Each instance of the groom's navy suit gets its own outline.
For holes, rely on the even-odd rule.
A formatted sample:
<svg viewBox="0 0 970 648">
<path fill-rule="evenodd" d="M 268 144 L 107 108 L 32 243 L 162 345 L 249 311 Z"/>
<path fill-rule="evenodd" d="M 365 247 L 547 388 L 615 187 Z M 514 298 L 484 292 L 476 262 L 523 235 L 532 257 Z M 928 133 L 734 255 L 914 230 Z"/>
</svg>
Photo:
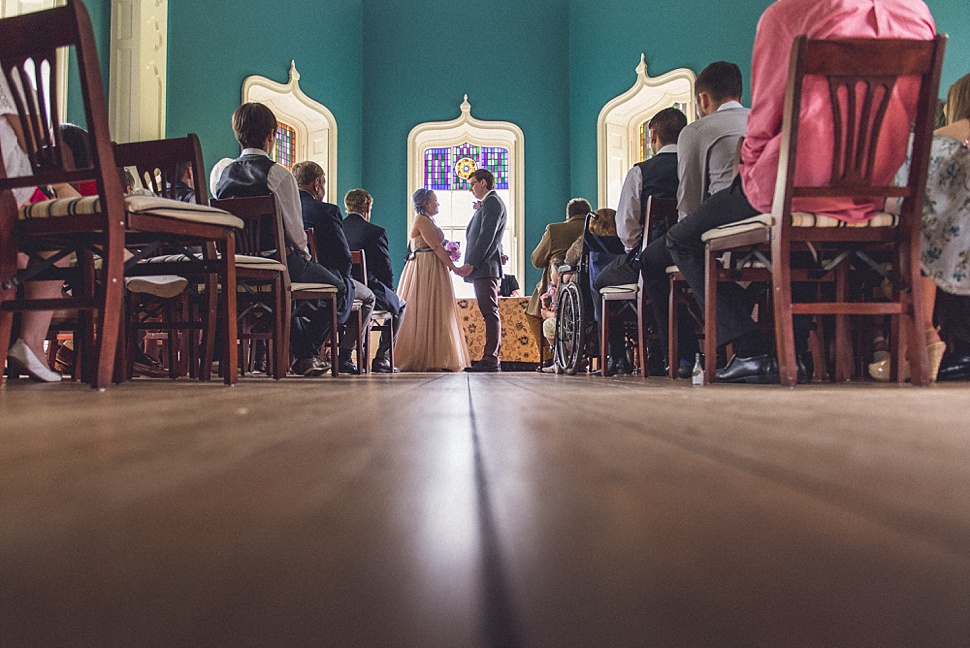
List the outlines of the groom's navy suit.
<svg viewBox="0 0 970 648">
<path fill-rule="evenodd" d="M 498 292 L 502 274 L 502 241 L 507 219 L 507 212 L 505 204 L 493 190 L 485 195 L 466 229 L 466 244 L 465 263 L 473 266 L 473 270 L 464 280 L 473 283 L 479 308 L 482 313 L 486 329 L 486 337 L 482 361 L 498 363 L 501 340 L 501 324 L 498 311 Z"/>
</svg>

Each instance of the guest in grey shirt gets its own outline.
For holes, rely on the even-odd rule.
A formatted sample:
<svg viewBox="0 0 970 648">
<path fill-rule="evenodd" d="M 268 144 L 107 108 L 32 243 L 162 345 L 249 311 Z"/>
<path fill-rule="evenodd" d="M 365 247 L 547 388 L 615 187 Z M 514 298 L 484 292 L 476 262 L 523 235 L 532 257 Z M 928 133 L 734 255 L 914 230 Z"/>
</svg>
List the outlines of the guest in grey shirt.
<svg viewBox="0 0 970 648">
<path fill-rule="evenodd" d="M 678 210 L 682 219 L 692 212 L 712 194 L 729 186 L 736 174 L 738 142 L 745 135 L 749 110 L 741 105 L 742 79 L 739 67 L 731 62 L 719 61 L 707 66 L 696 79 L 695 88 L 698 110 L 701 117 L 683 129 L 678 140 Z"/>
</svg>

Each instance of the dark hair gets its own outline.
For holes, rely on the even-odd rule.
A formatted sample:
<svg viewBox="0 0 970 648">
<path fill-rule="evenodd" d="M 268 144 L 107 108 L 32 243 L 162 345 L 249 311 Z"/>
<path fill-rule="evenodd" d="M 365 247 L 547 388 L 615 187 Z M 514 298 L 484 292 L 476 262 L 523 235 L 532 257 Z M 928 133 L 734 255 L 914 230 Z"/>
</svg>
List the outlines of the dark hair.
<svg viewBox="0 0 970 648">
<path fill-rule="evenodd" d="M 676 144 L 680 133 L 687 124 L 687 119 L 683 112 L 676 108 L 671 107 L 662 110 L 652 117 L 648 125 L 651 130 L 656 133 L 659 140 L 662 144 Z"/>
<path fill-rule="evenodd" d="M 697 78 L 694 85 L 695 94 L 708 93 L 715 102 L 720 102 L 731 99 L 740 99 L 743 92 L 742 77 L 740 69 L 736 64 L 725 61 L 717 61 L 705 67 Z"/>
<path fill-rule="evenodd" d="M 74 166 L 80 169 L 92 167 L 90 149 L 90 138 L 87 131 L 75 124 L 71 123 L 64 123 L 59 125 L 59 131 L 60 137 L 64 144 L 71 150 L 74 161 Z"/>
<path fill-rule="evenodd" d="M 484 179 L 486 183 L 486 187 L 489 191 L 493 189 L 495 181 L 492 172 L 487 169 L 478 169 L 471 174 L 469 179 L 481 180 Z"/>
<path fill-rule="evenodd" d="M 572 217 L 578 215 L 582 215 L 584 216 L 592 211 L 590 203 L 585 198 L 575 198 L 570 200 L 566 208 L 567 217 Z"/>
<path fill-rule="evenodd" d="M 237 108 L 232 117 L 232 126 L 236 139 L 243 148 L 260 148 L 264 145 L 266 138 L 278 129 L 278 122 L 271 109 L 262 104 L 250 102 L 243 104 Z"/>
<path fill-rule="evenodd" d="M 415 210 L 418 214 L 425 215 L 427 216 L 426 208 L 431 196 L 435 193 L 431 190 L 424 188 L 419 188 L 412 194 L 412 203 Z"/>
</svg>

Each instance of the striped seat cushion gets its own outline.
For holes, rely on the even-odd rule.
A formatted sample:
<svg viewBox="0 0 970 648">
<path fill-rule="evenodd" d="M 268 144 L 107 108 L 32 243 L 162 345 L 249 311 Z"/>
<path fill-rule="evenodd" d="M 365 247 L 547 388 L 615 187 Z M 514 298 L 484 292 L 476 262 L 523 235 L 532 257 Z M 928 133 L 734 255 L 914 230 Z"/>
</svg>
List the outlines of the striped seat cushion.
<svg viewBox="0 0 970 648">
<path fill-rule="evenodd" d="M 846 228 L 893 227 L 898 226 L 898 215 L 884 212 L 877 213 L 868 220 L 851 222 L 843 221 L 825 214 L 802 212 L 793 212 L 792 217 L 792 227 Z M 773 217 L 769 214 L 761 214 L 750 218 L 720 226 L 706 232 L 700 237 L 704 242 L 748 232 L 772 227 L 774 223 Z"/>
<path fill-rule="evenodd" d="M 237 268 L 263 269 L 279 271 L 287 270 L 285 265 L 273 259 L 258 256 L 240 255 L 235 255 L 235 264 Z M 149 263 L 177 263 L 186 262 L 190 259 L 183 254 L 173 254 L 171 255 L 162 255 L 146 259 L 142 262 Z"/>
<path fill-rule="evenodd" d="M 291 291 L 296 292 L 312 292 L 322 294 L 337 293 L 338 291 L 336 287 L 330 284 L 320 283 L 305 283 L 297 282 L 291 284 Z"/>
<path fill-rule="evenodd" d="M 231 227 L 239 229 L 243 228 L 243 221 L 230 213 L 204 205 L 199 205 L 153 196 L 131 195 L 125 197 L 125 208 L 128 213 L 158 216 L 191 222 Z M 39 219 L 98 214 L 101 210 L 100 196 L 84 196 L 49 200 L 27 205 L 19 209 L 18 218 L 22 220 Z"/>
</svg>

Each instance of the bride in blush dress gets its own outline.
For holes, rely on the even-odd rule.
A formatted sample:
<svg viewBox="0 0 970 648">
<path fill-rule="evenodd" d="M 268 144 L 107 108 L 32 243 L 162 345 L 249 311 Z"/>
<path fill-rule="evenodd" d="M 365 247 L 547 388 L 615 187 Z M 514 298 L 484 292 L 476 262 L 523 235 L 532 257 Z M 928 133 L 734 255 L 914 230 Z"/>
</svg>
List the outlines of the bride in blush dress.
<svg viewBox="0 0 970 648">
<path fill-rule="evenodd" d="M 439 210 L 437 197 L 433 191 L 421 188 L 411 196 L 416 215 L 409 237 L 410 251 L 397 291 L 407 304 L 407 311 L 397 335 L 395 361 L 402 372 L 449 371 L 462 371 L 470 362 L 449 271 L 454 272 L 458 269 L 443 246 L 444 236 L 433 219 Z"/>
</svg>

